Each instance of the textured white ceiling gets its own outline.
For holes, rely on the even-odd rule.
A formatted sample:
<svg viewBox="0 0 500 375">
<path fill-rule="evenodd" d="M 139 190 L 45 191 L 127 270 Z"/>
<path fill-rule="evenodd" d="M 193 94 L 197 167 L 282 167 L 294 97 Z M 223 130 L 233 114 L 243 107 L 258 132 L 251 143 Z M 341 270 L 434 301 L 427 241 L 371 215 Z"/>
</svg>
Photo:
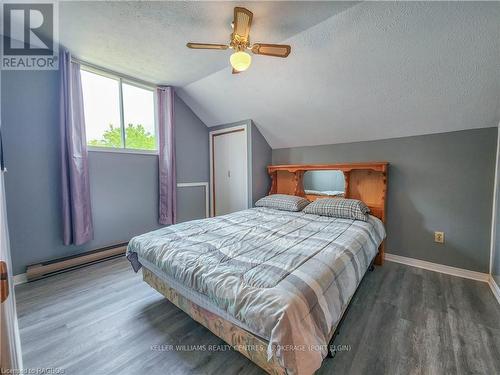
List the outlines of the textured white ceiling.
<svg viewBox="0 0 500 375">
<path fill-rule="evenodd" d="M 154 83 L 181 86 L 199 79 L 228 66 L 231 50 L 223 51 L 196 51 L 186 48 L 187 41 L 221 43 L 228 43 L 231 31 L 231 24 L 234 6 L 245 6 L 255 13 L 251 34 L 252 41 L 276 43 L 300 32 L 357 3 L 355 2 L 328 3 L 324 2 L 223 2 L 141 1 L 69 1 L 60 3 L 60 19 L 59 26 L 61 43 L 69 48 L 73 54 L 86 61 Z"/>
<path fill-rule="evenodd" d="M 435 2 L 202 2 L 69 2 L 60 4 L 60 40 L 76 55 L 84 60 L 152 82 L 177 86 L 179 94 L 208 126 L 252 118 L 273 148 L 370 140 L 492 126 L 497 126 L 500 116 L 500 3 L 458 2 L 439 3 Z M 235 5 L 246 6 L 255 13 L 251 36 L 254 41 L 292 44 L 292 54 L 286 59 L 254 56 L 252 66 L 243 74 L 231 75 L 228 66 L 229 51 L 193 51 L 184 47 L 187 41 L 226 42 L 229 36 L 232 10 Z"/>
<path fill-rule="evenodd" d="M 493 126 L 497 126 L 500 100 L 500 3 L 412 3 L 380 3 L 368 2 L 351 7 L 286 40 L 292 47 L 292 54 L 285 60 L 256 56 L 250 69 L 242 75 L 231 75 L 228 67 L 180 89 L 180 95 L 202 120 L 209 126 L 232 122 L 247 118 L 253 119 L 273 148 L 370 140 Z"/>
</svg>

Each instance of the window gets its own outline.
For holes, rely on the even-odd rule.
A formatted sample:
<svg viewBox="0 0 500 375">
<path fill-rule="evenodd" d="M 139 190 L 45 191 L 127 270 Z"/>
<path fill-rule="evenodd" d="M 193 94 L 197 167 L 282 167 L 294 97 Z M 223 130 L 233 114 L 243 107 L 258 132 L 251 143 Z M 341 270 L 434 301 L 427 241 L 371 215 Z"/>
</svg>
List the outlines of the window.
<svg viewBox="0 0 500 375">
<path fill-rule="evenodd" d="M 99 72 L 82 67 L 81 73 L 87 145 L 91 149 L 130 150 L 157 151 L 157 143 L 155 119 L 154 90 L 118 77 Z"/>
<path fill-rule="evenodd" d="M 129 84 L 122 83 L 125 131 L 125 143 L 127 148 L 138 149 L 152 150 L 156 149 L 154 105 L 154 95 L 153 91 L 143 89 Z"/>
<path fill-rule="evenodd" d="M 90 146 L 123 148 L 120 134 L 121 130 L 119 88 L 120 81 L 81 70 L 82 85 L 87 144 Z M 118 139 L 114 136 L 118 134 Z"/>
</svg>

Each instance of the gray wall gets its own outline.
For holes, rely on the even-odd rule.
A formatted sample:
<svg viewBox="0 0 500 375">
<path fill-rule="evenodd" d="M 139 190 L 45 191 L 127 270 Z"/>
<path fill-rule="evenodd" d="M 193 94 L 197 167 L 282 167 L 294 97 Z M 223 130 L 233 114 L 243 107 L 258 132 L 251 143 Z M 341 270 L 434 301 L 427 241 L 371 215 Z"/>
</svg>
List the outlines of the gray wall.
<svg viewBox="0 0 500 375">
<path fill-rule="evenodd" d="M 26 265 L 126 241 L 134 235 L 158 228 L 157 219 L 157 157 L 153 155 L 124 154 L 95 152 L 89 152 L 89 163 L 93 212 L 96 239 L 83 246 L 63 246 L 61 240 L 58 112 L 58 72 L 3 71 L 1 79 L 2 129 L 4 140 L 5 158 L 8 170 L 5 180 L 9 226 L 14 275 L 24 272 Z M 175 105 L 176 127 L 176 146 L 178 182 L 208 181 L 208 129 L 180 99 L 176 98 Z M 203 188 L 178 188 L 179 221 L 202 217 L 205 213 Z"/>
<path fill-rule="evenodd" d="M 176 95 L 174 106 L 175 106 L 175 115 L 176 127 L 175 131 L 176 143 L 176 158 L 177 180 L 180 183 L 197 182 L 209 182 L 209 154 L 208 129 L 186 104 Z"/>
<path fill-rule="evenodd" d="M 267 170 L 267 166 L 271 164 L 272 160 L 272 150 L 267 142 L 255 124 L 252 121 L 251 132 L 252 164 L 252 206 L 259 199 L 268 194 L 270 187 L 270 179 Z"/>
<path fill-rule="evenodd" d="M 376 141 L 280 149 L 273 150 L 273 164 L 302 163 L 334 163 L 339 162 L 385 161 L 391 162 L 388 179 L 387 252 L 399 255 L 481 272 L 488 272 L 490 247 L 490 236 L 495 163 L 497 128 L 482 129 Z M 433 231 L 444 231 L 446 240 L 444 245 L 433 243 Z"/>
</svg>

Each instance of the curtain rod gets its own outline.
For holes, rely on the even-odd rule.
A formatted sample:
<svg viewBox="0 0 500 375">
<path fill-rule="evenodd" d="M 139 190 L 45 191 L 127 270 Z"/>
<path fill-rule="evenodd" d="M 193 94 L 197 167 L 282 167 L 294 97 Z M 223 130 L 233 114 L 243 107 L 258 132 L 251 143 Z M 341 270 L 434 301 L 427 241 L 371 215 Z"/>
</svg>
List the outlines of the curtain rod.
<svg viewBox="0 0 500 375">
<path fill-rule="evenodd" d="M 163 86 L 137 78 L 129 76 L 129 75 L 121 73 L 119 73 L 110 69 L 102 67 L 74 57 L 70 57 L 72 61 L 81 65 L 96 69 L 112 75 L 114 75 L 124 79 L 139 83 L 148 86 L 155 87 L 159 87 Z"/>
</svg>

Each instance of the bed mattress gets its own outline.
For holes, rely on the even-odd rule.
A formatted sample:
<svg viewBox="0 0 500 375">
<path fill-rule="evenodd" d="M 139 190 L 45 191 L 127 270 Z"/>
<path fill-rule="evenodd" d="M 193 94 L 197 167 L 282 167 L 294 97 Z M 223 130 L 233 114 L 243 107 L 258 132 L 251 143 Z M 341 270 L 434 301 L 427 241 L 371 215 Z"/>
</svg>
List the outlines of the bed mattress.
<svg viewBox="0 0 500 375">
<path fill-rule="evenodd" d="M 275 356 L 289 373 L 311 374 L 320 367 L 327 350 L 329 335 L 339 320 L 385 236 L 384 226 L 380 220 L 371 216 L 367 222 L 326 217 L 296 212 L 279 211 L 267 208 L 254 208 L 222 216 L 177 224 L 135 237 L 130 241 L 127 252 L 130 259 L 137 259 L 156 273 L 162 274 L 185 291 L 197 296 L 196 303 L 210 310 L 214 307 L 245 329 L 269 341 L 268 356 Z"/>
</svg>

